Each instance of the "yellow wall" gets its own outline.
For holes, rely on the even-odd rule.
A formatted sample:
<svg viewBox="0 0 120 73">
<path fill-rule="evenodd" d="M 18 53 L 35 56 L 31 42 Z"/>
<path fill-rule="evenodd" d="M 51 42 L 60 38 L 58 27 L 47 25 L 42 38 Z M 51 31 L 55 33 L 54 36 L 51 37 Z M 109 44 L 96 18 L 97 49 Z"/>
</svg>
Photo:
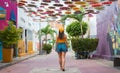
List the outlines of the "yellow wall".
<svg viewBox="0 0 120 73">
<path fill-rule="evenodd" d="M 24 40 L 19 40 L 18 43 L 18 56 L 20 57 L 26 55 L 25 50 Z"/>
<path fill-rule="evenodd" d="M 33 48 L 33 42 L 32 41 L 28 41 L 28 54 L 33 54 L 34 53 Z"/>
</svg>

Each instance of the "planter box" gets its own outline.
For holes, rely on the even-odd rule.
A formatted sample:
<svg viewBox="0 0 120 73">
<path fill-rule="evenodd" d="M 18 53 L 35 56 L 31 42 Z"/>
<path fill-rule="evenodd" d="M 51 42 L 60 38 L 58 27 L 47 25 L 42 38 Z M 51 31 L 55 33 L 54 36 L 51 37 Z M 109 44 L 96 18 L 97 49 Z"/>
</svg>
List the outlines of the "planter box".
<svg viewBox="0 0 120 73">
<path fill-rule="evenodd" d="M 120 56 L 116 56 L 118 57 L 114 57 L 114 67 L 120 67 Z"/>
<path fill-rule="evenodd" d="M 9 63 L 7 62 L 12 62 L 13 60 L 13 49 L 4 48 L 2 49 L 3 53 L 3 61 L 1 62 Z"/>
<path fill-rule="evenodd" d="M 89 58 L 89 52 L 85 51 L 81 51 L 83 52 L 76 52 L 76 58 L 79 59 L 85 59 Z"/>
</svg>

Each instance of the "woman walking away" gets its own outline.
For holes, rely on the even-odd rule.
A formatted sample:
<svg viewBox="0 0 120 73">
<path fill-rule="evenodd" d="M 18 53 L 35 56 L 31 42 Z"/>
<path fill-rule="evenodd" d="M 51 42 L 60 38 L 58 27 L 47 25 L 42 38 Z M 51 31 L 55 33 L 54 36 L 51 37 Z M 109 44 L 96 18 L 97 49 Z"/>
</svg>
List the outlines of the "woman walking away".
<svg viewBox="0 0 120 73">
<path fill-rule="evenodd" d="M 59 28 L 59 33 L 56 38 L 56 52 L 58 53 L 59 59 L 60 69 L 63 71 L 65 71 L 65 60 L 66 52 L 68 51 L 67 46 L 67 37 L 64 33 L 64 28 L 62 27 Z"/>
</svg>

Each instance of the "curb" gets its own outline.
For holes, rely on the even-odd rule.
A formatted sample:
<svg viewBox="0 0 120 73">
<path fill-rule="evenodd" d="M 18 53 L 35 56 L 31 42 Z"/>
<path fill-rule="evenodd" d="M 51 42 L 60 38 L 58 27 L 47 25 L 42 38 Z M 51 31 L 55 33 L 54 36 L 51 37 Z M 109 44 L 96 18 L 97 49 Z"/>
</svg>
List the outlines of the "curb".
<svg viewBox="0 0 120 73">
<path fill-rule="evenodd" d="M 19 59 L 19 60 L 8 63 L 4 63 L 0 62 L 3 64 L 5 64 L 0 66 L 0 70 L 1 70 L 5 68 L 18 63 L 28 59 L 34 57 L 38 55 L 38 53 L 31 55 L 24 57 L 26 58 Z"/>
</svg>

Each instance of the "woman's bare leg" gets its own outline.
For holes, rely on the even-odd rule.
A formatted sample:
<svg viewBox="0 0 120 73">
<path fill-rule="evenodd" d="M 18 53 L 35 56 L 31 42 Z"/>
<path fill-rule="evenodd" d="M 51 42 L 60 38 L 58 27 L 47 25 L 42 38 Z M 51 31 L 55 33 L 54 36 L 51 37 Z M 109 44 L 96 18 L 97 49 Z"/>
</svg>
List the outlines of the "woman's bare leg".
<svg viewBox="0 0 120 73">
<path fill-rule="evenodd" d="M 62 52 L 62 69 L 65 69 L 65 59 L 66 53 L 64 52 Z"/>
<path fill-rule="evenodd" d="M 59 59 L 59 63 L 61 70 L 62 68 L 62 52 L 60 52 L 59 54 L 58 52 Z"/>
</svg>

